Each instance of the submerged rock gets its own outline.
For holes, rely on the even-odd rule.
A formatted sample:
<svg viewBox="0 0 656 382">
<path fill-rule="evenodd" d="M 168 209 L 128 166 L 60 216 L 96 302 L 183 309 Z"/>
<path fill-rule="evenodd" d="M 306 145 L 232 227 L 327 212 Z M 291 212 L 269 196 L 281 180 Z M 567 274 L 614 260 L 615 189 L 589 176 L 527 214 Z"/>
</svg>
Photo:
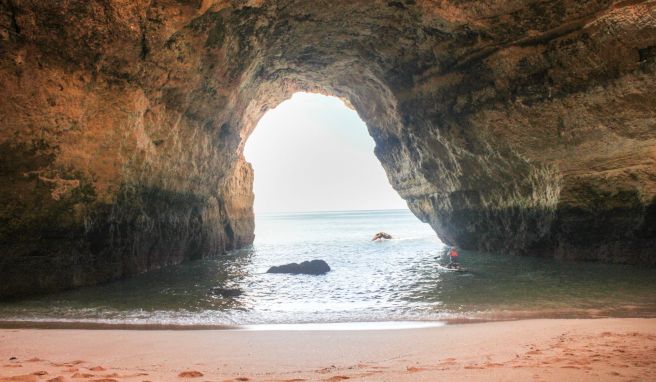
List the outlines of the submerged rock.
<svg viewBox="0 0 656 382">
<path fill-rule="evenodd" d="M 310 261 L 305 261 L 299 264 L 297 263 L 293 263 L 277 266 L 272 266 L 266 273 L 275 273 L 298 274 L 321 275 L 326 273 L 331 270 L 330 266 L 323 260 L 314 260 Z"/>
<path fill-rule="evenodd" d="M 214 287 L 209 290 L 209 294 L 216 295 L 224 297 L 235 297 L 239 296 L 244 293 L 241 289 L 237 288 L 230 288 Z"/>
</svg>

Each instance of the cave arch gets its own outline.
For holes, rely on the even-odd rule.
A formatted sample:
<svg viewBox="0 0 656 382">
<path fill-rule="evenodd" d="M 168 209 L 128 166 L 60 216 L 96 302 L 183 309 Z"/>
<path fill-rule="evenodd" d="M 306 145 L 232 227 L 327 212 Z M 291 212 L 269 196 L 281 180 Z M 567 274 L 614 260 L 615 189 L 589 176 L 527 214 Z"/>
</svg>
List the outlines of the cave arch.
<svg viewBox="0 0 656 382">
<path fill-rule="evenodd" d="M 527 2 L 466 0 L 457 4 L 424 0 L 309 2 L 297 0 L 165 1 L 149 4 L 83 1 L 1 3 L 0 14 L 10 27 L 0 30 L 0 81 L 10 97 L 0 99 L 0 111 L 5 123 L 1 133 L 3 197 L 0 268 L 0 297 L 93 284 L 250 244 L 253 235 L 252 172 L 242 157 L 243 144 L 263 113 L 299 90 L 343 97 L 357 110 L 376 143 L 376 153 L 395 188 L 419 218 L 430 223 L 442 240 L 465 248 L 655 265 L 656 190 L 655 67 L 656 28 L 653 1 Z"/>
</svg>

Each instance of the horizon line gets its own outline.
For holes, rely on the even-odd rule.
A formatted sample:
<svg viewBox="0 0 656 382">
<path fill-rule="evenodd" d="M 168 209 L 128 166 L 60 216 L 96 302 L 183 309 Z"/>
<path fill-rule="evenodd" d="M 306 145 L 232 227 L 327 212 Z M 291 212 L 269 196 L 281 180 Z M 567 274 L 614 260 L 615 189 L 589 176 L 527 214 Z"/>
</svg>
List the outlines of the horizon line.
<svg viewBox="0 0 656 382">
<path fill-rule="evenodd" d="M 410 211 L 410 208 L 384 208 L 380 209 L 361 209 L 339 210 L 318 210 L 296 211 L 262 211 L 260 212 L 254 211 L 254 215 L 261 214 L 282 214 L 315 213 L 325 213 L 348 212 L 362 212 L 385 211 L 401 211 L 405 210 Z"/>
</svg>

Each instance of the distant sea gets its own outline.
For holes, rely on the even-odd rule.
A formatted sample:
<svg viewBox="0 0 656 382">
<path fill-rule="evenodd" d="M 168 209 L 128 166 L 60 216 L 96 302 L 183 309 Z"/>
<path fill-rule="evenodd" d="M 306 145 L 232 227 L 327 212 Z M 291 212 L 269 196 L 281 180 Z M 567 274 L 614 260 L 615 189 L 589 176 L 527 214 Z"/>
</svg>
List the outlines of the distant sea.
<svg viewBox="0 0 656 382">
<path fill-rule="evenodd" d="M 638 267 L 592 263 L 580 263 L 550 259 L 508 256 L 502 253 L 485 253 L 461 251 L 460 261 L 468 271 L 463 273 L 452 272 L 441 266 L 447 263 L 445 247 L 428 225 L 422 223 L 407 210 L 385 210 L 274 214 L 261 214 L 256 217 L 256 239 L 252 246 L 212 259 L 205 259 L 165 268 L 122 281 L 9 303 L 0 303 L 0 321 L 68 322 L 143 325 L 242 325 L 415 322 L 485 320 L 550 317 L 656 317 L 656 271 Z M 265 274 L 270 266 L 323 258 L 333 270 L 324 276 Z M 244 293 L 236 297 L 224 298 L 208 292 L 213 287 L 240 288 Z M 393 235 L 392 241 L 372 242 L 371 237 L 381 230 Z"/>
</svg>

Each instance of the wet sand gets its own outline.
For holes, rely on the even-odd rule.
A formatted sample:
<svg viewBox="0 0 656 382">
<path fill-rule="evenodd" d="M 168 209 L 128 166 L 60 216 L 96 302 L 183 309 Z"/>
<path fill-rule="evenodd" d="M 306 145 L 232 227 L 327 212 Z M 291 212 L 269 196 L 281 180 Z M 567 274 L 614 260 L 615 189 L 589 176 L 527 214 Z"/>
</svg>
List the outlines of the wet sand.
<svg viewBox="0 0 656 382">
<path fill-rule="evenodd" d="M 0 329 L 0 381 L 205 381 L 342 381 L 346 380 L 399 381 L 647 381 L 656 379 L 656 319 L 543 319 L 454 325 L 432 328 L 390 330 L 324 331 L 159 330 Z"/>
</svg>

